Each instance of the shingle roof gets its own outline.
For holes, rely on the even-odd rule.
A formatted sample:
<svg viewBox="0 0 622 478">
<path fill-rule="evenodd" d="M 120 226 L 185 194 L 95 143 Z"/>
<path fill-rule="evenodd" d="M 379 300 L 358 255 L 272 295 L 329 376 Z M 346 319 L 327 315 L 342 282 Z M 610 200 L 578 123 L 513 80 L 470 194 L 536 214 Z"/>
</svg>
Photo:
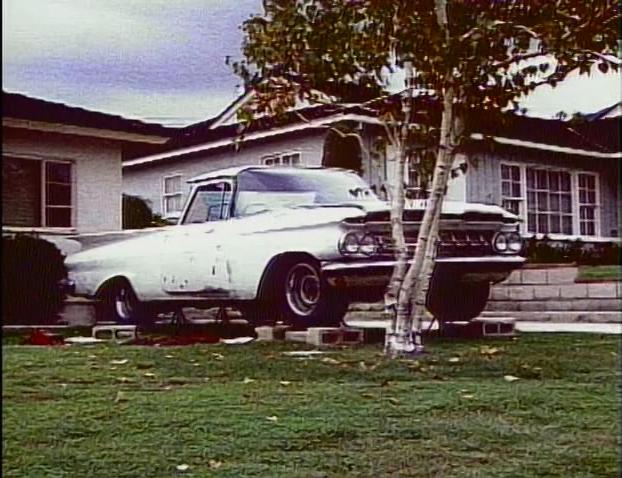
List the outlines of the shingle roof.
<svg viewBox="0 0 622 478">
<path fill-rule="evenodd" d="M 169 128 L 158 124 L 129 119 L 120 116 L 89 110 L 82 108 L 32 97 L 17 93 L 3 92 L 2 99 L 2 118 L 11 118 L 62 124 L 130 133 L 163 137 L 170 137 L 177 129 Z"/>
</svg>

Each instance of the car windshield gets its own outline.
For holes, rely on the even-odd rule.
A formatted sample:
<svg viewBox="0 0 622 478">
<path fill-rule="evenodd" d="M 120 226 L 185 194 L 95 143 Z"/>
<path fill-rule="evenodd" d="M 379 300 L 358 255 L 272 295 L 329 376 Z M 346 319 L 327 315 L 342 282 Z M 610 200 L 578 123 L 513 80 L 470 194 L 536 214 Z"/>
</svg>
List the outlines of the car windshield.
<svg viewBox="0 0 622 478">
<path fill-rule="evenodd" d="M 364 181 L 354 173 L 343 171 L 312 169 L 271 168 L 248 170 L 239 174 L 234 216 L 246 216 L 268 210 L 285 207 L 294 207 L 349 204 L 379 200 Z"/>
</svg>

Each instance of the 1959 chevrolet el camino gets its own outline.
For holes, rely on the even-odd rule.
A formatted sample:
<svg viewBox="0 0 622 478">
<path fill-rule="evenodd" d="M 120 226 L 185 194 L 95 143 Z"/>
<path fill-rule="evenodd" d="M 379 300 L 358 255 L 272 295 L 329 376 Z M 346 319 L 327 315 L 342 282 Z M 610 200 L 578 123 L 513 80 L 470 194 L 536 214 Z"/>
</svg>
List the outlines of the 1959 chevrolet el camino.
<svg viewBox="0 0 622 478">
<path fill-rule="evenodd" d="M 256 322 L 281 320 L 298 327 L 339 324 L 351 300 L 372 302 L 381 298 L 395 262 L 391 236 L 388 205 L 377 198 L 364 181 L 353 172 L 337 169 L 315 168 L 273 168 L 250 166 L 215 171 L 192 179 L 192 190 L 178 225 L 117 233 L 109 243 L 103 236 L 98 244 L 69 255 L 65 261 L 74 295 L 97 299 L 99 315 L 107 320 L 134 322 L 183 307 L 209 307 L 229 305 L 239 308 L 249 320 Z M 485 308 L 491 283 L 502 281 L 524 262 L 516 217 L 497 206 L 446 201 L 443 208 L 435 267 L 428 295 L 428 308 L 439 320 L 471 320 Z M 407 243 L 412 251 L 423 214 L 423 203 L 404 212 Z"/>
</svg>

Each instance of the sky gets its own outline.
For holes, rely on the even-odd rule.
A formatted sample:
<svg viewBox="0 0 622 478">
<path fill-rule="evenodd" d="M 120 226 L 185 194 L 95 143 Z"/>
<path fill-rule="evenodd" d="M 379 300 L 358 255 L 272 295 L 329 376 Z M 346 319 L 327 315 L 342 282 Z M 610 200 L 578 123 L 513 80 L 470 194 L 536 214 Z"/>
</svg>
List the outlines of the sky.
<svg viewBox="0 0 622 478">
<path fill-rule="evenodd" d="M 171 125 L 183 125 L 204 120 L 218 114 L 241 92 L 239 80 L 225 63 L 225 57 L 241 58 L 242 34 L 238 26 L 252 14 L 261 12 L 261 0 L 2 0 L 2 40 L 3 90 L 20 93 L 95 110 Z M 570 78 L 555 90 L 543 86 L 521 103 L 531 116 L 551 117 L 560 111 L 590 113 L 611 105 L 622 99 L 620 74 L 601 74 L 595 70 L 591 77 Z M 399 76 L 392 84 L 399 85 Z"/>
</svg>

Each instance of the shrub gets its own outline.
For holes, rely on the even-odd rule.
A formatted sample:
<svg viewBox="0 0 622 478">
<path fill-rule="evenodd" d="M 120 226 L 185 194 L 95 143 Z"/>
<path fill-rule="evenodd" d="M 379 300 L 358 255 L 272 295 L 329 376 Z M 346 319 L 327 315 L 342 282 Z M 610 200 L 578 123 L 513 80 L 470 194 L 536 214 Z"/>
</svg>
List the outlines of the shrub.
<svg viewBox="0 0 622 478">
<path fill-rule="evenodd" d="M 529 263 L 539 263 L 543 264 L 552 263 L 573 263 L 579 265 L 616 265 L 620 263 L 621 253 L 621 249 L 620 245 L 611 243 L 587 243 L 580 240 L 570 241 L 553 241 L 545 235 L 543 239 L 538 239 L 532 238 L 527 241 L 526 248 L 526 255 Z"/>
<path fill-rule="evenodd" d="M 64 264 L 64 257 L 58 249 L 50 242 L 30 236 L 18 235 L 14 237 L 3 237 L 2 294 L 2 300 L 3 322 L 22 323 L 44 323 L 52 320 L 61 309 L 64 297 L 59 286 L 59 281 L 67 276 Z"/>
<path fill-rule="evenodd" d="M 169 225 L 170 223 L 157 214 L 153 213 L 148 201 L 140 197 L 124 194 L 122 198 L 122 225 L 123 229 L 140 229 L 148 227 L 152 227 Z"/>
</svg>

